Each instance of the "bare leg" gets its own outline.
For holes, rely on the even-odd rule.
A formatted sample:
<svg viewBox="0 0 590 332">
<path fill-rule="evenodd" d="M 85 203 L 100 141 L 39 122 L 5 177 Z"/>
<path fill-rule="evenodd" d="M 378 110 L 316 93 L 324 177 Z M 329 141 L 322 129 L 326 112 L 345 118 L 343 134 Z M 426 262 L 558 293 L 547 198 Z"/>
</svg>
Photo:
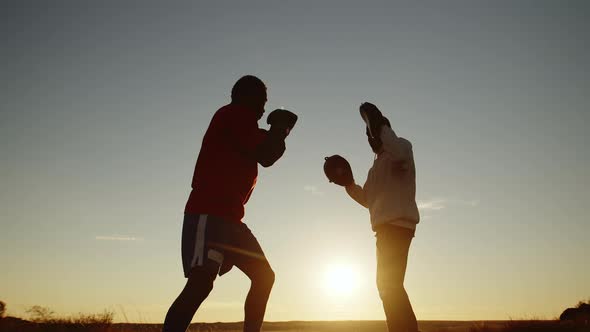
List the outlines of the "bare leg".
<svg viewBox="0 0 590 332">
<path fill-rule="evenodd" d="M 162 332 L 185 332 L 198 308 L 207 297 L 213 288 L 213 282 L 216 276 L 211 271 L 199 270 L 195 270 L 189 277 L 183 290 L 171 306 L 166 316 Z"/>
<path fill-rule="evenodd" d="M 245 273 L 251 279 L 251 286 L 245 302 L 245 307 L 244 332 L 259 332 L 262 325 L 268 300 L 274 283 L 275 277 L 274 273 L 267 261 L 252 259 L 247 259 L 236 266 Z"/>
</svg>

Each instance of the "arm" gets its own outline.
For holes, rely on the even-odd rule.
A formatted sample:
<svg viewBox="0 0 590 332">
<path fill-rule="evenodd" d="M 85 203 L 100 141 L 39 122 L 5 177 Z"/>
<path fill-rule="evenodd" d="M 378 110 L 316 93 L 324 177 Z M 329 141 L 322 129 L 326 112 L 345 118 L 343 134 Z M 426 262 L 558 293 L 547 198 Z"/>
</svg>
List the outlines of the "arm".
<svg viewBox="0 0 590 332">
<path fill-rule="evenodd" d="M 393 130 L 387 126 L 383 126 L 381 129 L 380 137 L 383 144 L 383 149 L 387 152 L 392 156 L 395 163 L 398 164 L 401 170 L 405 170 L 407 169 L 412 158 L 412 147 L 410 142 L 403 138 L 397 137 Z"/>
<path fill-rule="evenodd" d="M 265 167 L 269 167 L 273 165 L 277 160 L 281 158 L 284 153 L 286 149 L 285 140 L 286 137 L 276 130 L 272 130 L 272 127 L 270 131 L 261 130 L 265 132 L 265 138 L 256 148 L 254 154 L 257 161 L 261 166 Z"/>
<path fill-rule="evenodd" d="M 324 171 L 329 181 L 345 188 L 349 196 L 357 202 L 365 207 L 368 207 L 366 196 L 363 188 L 355 183 L 350 165 L 346 159 L 339 155 L 333 155 L 325 158 L 324 167 Z"/>
<path fill-rule="evenodd" d="M 255 153 L 257 161 L 264 167 L 272 166 L 284 153 L 286 149 L 285 140 L 297 121 L 297 116 L 293 113 L 287 110 L 277 109 L 270 113 L 267 118 L 267 122 L 271 127 L 262 143 L 257 146 Z"/>
<path fill-rule="evenodd" d="M 267 132 L 259 128 L 255 114 L 242 110 L 229 113 L 227 111 L 218 115 L 216 122 L 224 128 L 222 132 L 228 145 L 239 152 L 243 155 L 257 160 L 257 147 L 267 138 Z"/>
<path fill-rule="evenodd" d="M 355 183 L 345 187 L 346 191 L 350 197 L 356 201 L 358 203 L 366 208 L 368 208 L 365 193 L 362 187 Z"/>
<path fill-rule="evenodd" d="M 269 131 L 259 128 L 256 117 L 248 112 L 245 111 L 233 113 L 230 118 L 227 113 L 220 114 L 219 122 L 224 123 L 225 127 L 225 133 L 228 139 L 228 143 L 244 155 L 255 160 L 264 167 L 268 167 L 274 164 L 283 154 L 285 150 L 285 139 L 287 135 L 284 129 L 276 125 L 271 127 Z"/>
</svg>

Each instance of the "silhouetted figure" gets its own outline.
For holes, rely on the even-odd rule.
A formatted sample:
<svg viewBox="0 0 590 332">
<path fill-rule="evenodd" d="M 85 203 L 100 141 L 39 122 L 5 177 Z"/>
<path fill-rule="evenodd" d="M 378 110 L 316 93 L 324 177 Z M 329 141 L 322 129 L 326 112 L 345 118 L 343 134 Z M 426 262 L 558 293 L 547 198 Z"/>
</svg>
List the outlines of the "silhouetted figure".
<svg viewBox="0 0 590 332">
<path fill-rule="evenodd" d="M 228 272 L 234 265 L 247 275 L 252 282 L 245 304 L 244 332 L 260 331 L 275 275 L 256 238 L 242 221 L 244 208 L 256 184 L 258 164 L 268 167 L 274 164 L 285 152 L 285 139 L 295 124 L 298 116 L 286 110 L 275 110 L 268 115 L 267 123 L 271 125 L 269 131 L 258 128 L 258 120 L 264 115 L 264 107 L 267 100 L 266 87 L 261 80 L 253 76 L 244 76 L 238 80 L 232 88 L 230 104 L 219 109 L 213 117 L 204 137 L 194 172 L 191 191 L 185 210 L 182 234 L 182 262 L 187 283 L 168 311 L 163 328 L 163 332 L 184 332 L 188 327 L 195 313 L 212 289 L 216 276 Z"/>
<path fill-rule="evenodd" d="M 377 258 L 377 285 L 386 316 L 389 332 L 417 332 L 417 321 L 404 286 L 404 281 L 409 249 L 419 218 L 419 214 L 415 200 L 415 168 L 411 143 L 405 139 L 398 137 L 392 129 L 388 119 L 384 117 L 375 105 L 365 102 L 360 108 L 361 115 L 366 124 L 366 132 L 369 144 L 376 156 L 363 187 L 356 184 L 349 163 L 338 155 L 326 158 L 324 169 L 330 181 L 345 187 L 347 192 L 356 202 L 369 209 L 372 227 L 376 234 Z"/>
</svg>

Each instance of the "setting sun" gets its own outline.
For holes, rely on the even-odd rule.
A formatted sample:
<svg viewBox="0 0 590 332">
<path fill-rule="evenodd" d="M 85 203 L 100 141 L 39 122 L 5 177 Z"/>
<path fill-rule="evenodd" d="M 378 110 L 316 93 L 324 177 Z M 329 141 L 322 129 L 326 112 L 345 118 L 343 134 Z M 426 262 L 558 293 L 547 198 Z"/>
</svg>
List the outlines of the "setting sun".
<svg viewBox="0 0 590 332">
<path fill-rule="evenodd" d="M 324 274 L 324 281 L 323 285 L 326 292 L 332 295 L 350 295 L 358 288 L 359 280 L 357 270 L 353 266 L 346 264 L 336 264 L 326 267 Z"/>
</svg>

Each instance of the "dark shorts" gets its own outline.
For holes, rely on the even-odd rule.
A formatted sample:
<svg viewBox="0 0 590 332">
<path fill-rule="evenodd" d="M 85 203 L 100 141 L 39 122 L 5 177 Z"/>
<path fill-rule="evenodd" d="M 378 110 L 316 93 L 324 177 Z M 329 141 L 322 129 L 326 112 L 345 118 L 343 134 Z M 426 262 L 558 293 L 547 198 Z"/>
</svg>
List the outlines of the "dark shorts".
<svg viewBox="0 0 590 332">
<path fill-rule="evenodd" d="M 214 216 L 202 214 L 185 214 L 182 233 L 182 258 L 184 274 L 187 278 L 194 269 L 204 269 L 212 271 L 221 276 L 230 270 L 235 265 L 239 266 L 242 261 L 260 260 L 266 263 L 266 258 L 262 249 L 256 238 L 245 224 L 227 221 Z"/>
</svg>

